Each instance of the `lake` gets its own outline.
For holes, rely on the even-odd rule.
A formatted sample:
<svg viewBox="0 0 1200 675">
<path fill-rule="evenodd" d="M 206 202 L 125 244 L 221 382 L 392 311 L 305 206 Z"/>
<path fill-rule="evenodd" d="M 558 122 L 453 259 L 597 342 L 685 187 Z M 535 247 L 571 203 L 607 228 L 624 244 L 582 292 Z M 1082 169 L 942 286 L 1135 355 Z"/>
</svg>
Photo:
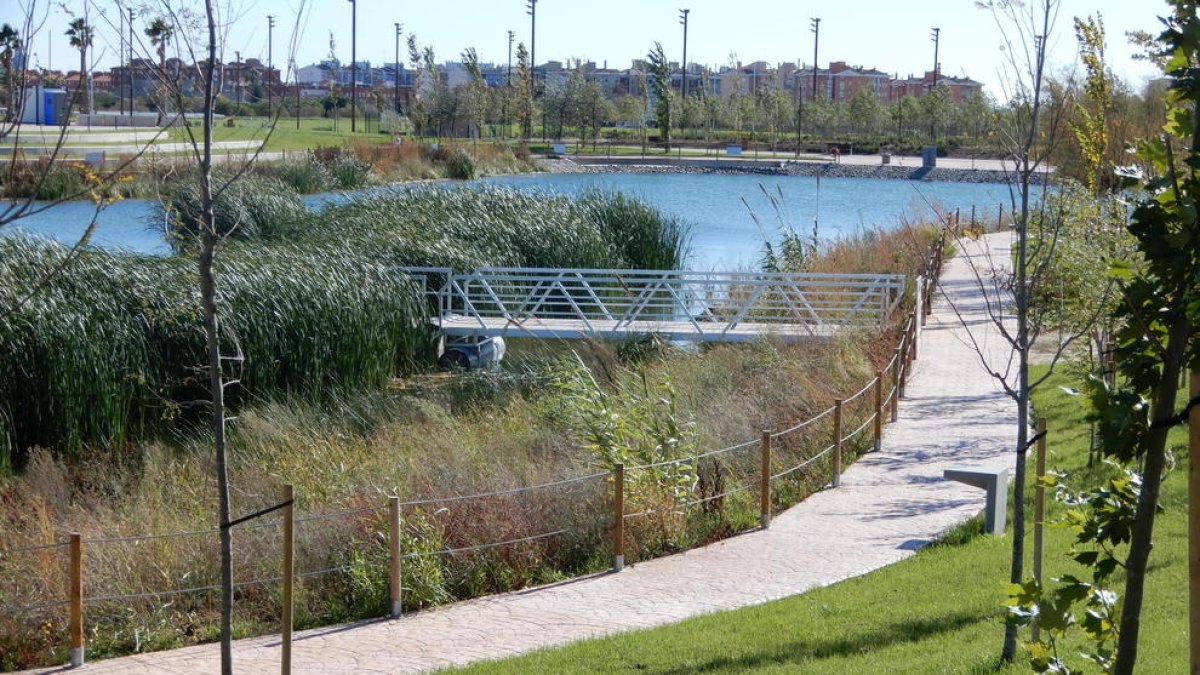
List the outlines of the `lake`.
<svg viewBox="0 0 1200 675">
<path fill-rule="evenodd" d="M 597 189 L 635 196 L 691 223 L 692 256 L 687 267 L 697 270 L 728 270 L 756 268 L 762 253 L 764 237 L 775 241 L 785 226 L 807 236 L 815 228 L 819 238 L 828 239 L 870 228 L 895 226 L 903 219 L 934 221 L 932 204 L 948 211 L 962 209 L 964 219 L 974 205 L 982 216 L 994 221 L 999 204 L 1008 202 L 1008 187 L 1000 184 L 957 183 L 847 178 L 824 178 L 735 174 L 610 173 L 606 174 L 548 174 L 496 177 L 462 183 L 445 182 L 400 186 L 390 189 L 468 189 L 473 185 L 488 184 L 552 193 L 575 194 Z M 154 201 L 124 200 L 107 207 L 99 215 L 93 242 L 99 247 L 162 255 L 169 252 Z M 20 229 L 73 243 L 95 215 L 95 208 L 85 201 L 61 204 L 19 221 Z M 324 203 L 356 198 L 370 192 L 305 196 L 305 203 L 318 211 Z M 778 208 L 773 207 L 764 190 L 777 200 Z"/>
</svg>

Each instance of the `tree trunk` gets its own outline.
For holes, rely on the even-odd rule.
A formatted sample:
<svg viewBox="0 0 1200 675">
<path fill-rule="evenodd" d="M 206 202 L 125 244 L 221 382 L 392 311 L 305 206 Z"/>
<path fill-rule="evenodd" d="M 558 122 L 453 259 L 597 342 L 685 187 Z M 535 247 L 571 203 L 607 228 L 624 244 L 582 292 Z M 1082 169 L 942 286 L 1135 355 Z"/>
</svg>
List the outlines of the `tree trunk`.
<svg viewBox="0 0 1200 675">
<path fill-rule="evenodd" d="M 1153 547 L 1152 534 L 1165 464 L 1165 450 L 1170 427 L 1150 429 L 1147 435 L 1142 476 L 1142 485 L 1132 526 L 1130 546 L 1126 561 L 1126 583 L 1120 620 L 1116 662 L 1114 672 L 1118 675 L 1132 675 L 1136 663 L 1141 611 L 1149 555 Z M 1180 317 L 1169 327 L 1167 352 L 1164 356 L 1161 378 L 1156 391 L 1151 418 L 1155 422 L 1167 419 L 1174 415 L 1175 401 L 1191 326 L 1185 315 Z"/>
<path fill-rule="evenodd" d="M 79 78 L 79 88 L 78 92 L 79 102 L 79 109 L 83 114 L 87 114 L 86 71 L 86 46 L 80 47 L 81 63 Z"/>
<path fill-rule="evenodd" d="M 214 91 L 214 70 L 212 64 L 216 63 L 217 34 L 213 0 L 204 0 L 208 32 L 208 57 L 204 79 L 203 134 L 200 165 L 201 215 L 203 231 L 199 265 L 204 331 L 205 335 L 212 409 L 211 416 L 217 478 L 218 517 L 220 526 L 221 608 L 220 633 L 221 672 L 225 675 L 232 675 L 232 555 L 228 475 L 225 432 L 225 413 L 217 295 L 217 282 L 213 267 L 219 238 L 215 228 L 213 213 L 212 170 L 212 150 Z"/>
</svg>

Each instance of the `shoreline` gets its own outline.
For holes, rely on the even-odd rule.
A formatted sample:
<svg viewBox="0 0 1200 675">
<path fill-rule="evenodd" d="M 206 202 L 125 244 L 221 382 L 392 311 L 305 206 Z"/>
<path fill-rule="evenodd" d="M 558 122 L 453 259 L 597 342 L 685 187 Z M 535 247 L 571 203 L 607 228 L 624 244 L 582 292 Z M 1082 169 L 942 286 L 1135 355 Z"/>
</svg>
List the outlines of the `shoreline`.
<svg viewBox="0 0 1200 675">
<path fill-rule="evenodd" d="M 795 161 L 791 160 L 771 161 L 680 160 L 663 158 L 648 160 L 625 160 L 582 158 L 553 159 L 547 158 L 538 160 L 547 173 L 592 173 L 596 174 L 617 173 L 666 174 L 670 173 L 724 175 L 745 174 L 772 176 L 787 176 L 841 178 L 864 178 L 890 180 L 911 180 L 928 182 L 993 183 L 1005 184 L 1015 182 L 1013 172 L 993 169 L 970 169 L 947 167 L 914 167 L 893 165 Z M 1047 174 L 1043 172 L 1034 175 L 1034 181 L 1040 183 L 1046 180 Z"/>
</svg>

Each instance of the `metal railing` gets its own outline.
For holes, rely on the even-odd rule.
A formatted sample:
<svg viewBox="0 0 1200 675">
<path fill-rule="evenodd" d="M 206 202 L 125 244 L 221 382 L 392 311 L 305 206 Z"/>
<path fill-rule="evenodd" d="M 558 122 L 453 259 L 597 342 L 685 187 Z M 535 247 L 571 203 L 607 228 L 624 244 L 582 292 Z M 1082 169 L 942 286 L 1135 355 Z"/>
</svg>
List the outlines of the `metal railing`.
<svg viewBox="0 0 1200 675">
<path fill-rule="evenodd" d="M 448 273 L 443 269 L 411 269 L 414 278 L 426 283 L 426 295 L 436 299 L 441 326 L 447 334 L 510 333 L 552 337 L 624 337 L 635 334 L 660 333 L 677 340 L 738 341 L 757 339 L 763 333 L 778 333 L 785 339 L 825 337 L 846 326 L 875 327 L 886 324 L 903 297 L 906 277 L 897 275 L 660 271 L 656 270 L 548 269 L 490 267 L 463 274 Z M 435 290 L 427 284 L 429 274 L 445 275 L 445 286 Z"/>
</svg>

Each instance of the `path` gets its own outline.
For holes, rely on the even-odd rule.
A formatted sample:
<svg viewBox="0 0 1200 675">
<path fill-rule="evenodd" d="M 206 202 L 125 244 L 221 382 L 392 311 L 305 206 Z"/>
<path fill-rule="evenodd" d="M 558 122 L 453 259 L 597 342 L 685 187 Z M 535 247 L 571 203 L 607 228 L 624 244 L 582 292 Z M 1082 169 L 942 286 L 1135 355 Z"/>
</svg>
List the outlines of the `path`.
<svg viewBox="0 0 1200 675">
<path fill-rule="evenodd" d="M 617 574 L 601 574 L 546 587 L 467 601 L 390 621 L 384 620 L 299 632 L 292 651 L 296 673 L 390 673 L 413 672 L 515 654 L 588 637 L 669 623 L 700 614 L 766 602 L 859 575 L 907 557 L 949 527 L 982 510 L 983 491 L 940 480 L 943 468 L 951 464 L 1002 465 L 1012 460 L 1004 451 L 1015 435 L 1013 405 L 983 373 L 959 323 L 943 297 L 937 297 L 898 421 L 886 428 L 883 451 L 864 456 L 845 472 L 841 487 L 820 492 L 777 517 L 769 530 L 749 533 L 693 551 L 634 565 Z M 219 654 L 216 644 L 90 663 L 90 673 L 217 673 Z M 1003 356 L 1005 347 L 990 326 L 967 262 L 962 256 L 948 261 L 941 285 L 959 307 L 983 348 Z M 242 673 L 278 673 L 279 639 L 273 636 L 237 641 L 234 647 L 235 667 Z M 986 236 L 993 261 L 1008 261 L 1009 234 Z"/>
</svg>

